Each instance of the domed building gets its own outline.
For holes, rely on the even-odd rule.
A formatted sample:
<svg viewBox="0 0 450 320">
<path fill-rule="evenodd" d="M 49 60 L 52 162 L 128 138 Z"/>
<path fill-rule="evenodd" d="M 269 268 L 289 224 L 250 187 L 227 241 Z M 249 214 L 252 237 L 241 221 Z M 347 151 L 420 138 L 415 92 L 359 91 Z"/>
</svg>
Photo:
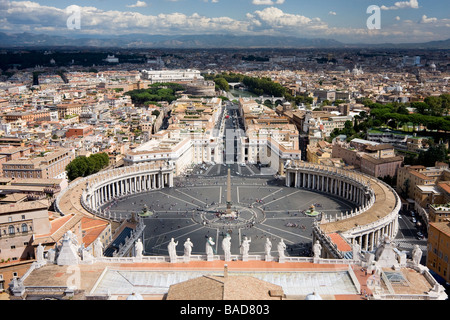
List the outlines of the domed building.
<svg viewBox="0 0 450 320">
<path fill-rule="evenodd" d="M 141 294 L 133 292 L 133 293 L 128 296 L 126 300 L 144 300 L 144 299 Z"/>
<path fill-rule="evenodd" d="M 307 295 L 305 299 L 306 300 L 323 300 L 322 297 L 315 292 L 312 293 Z"/>
<path fill-rule="evenodd" d="M 228 274 L 228 268 L 225 264 L 223 276 L 207 275 L 182 282 L 170 286 L 166 300 L 282 300 L 285 296 L 282 287 L 256 278 L 251 276 L 231 275 Z"/>
</svg>

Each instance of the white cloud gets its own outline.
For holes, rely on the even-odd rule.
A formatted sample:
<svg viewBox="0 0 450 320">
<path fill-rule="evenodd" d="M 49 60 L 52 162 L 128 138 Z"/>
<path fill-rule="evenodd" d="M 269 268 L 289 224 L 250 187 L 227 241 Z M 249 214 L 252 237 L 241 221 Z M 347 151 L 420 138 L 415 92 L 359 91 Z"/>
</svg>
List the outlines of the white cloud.
<svg viewBox="0 0 450 320">
<path fill-rule="evenodd" d="M 336 12 L 332 11 L 331 11 L 327 14 L 335 16 L 338 14 Z"/>
<path fill-rule="evenodd" d="M 345 42 L 418 42 L 450 38 L 450 19 L 440 19 L 424 16 L 416 21 L 396 19 L 395 24 L 390 26 L 386 25 L 380 30 L 369 32 L 367 28 L 333 27 L 318 18 L 285 12 L 274 6 L 248 13 L 241 19 L 234 19 L 227 16 L 215 17 L 209 17 L 195 13 L 189 15 L 175 12 L 156 15 L 144 14 L 132 11 L 102 10 L 95 7 L 78 7 L 81 11 L 81 29 L 76 31 L 67 29 L 67 20 L 70 14 L 64 9 L 41 5 L 37 2 L 27 1 L 12 1 L 0 0 L 0 31 L 11 32 L 44 32 L 50 34 L 72 34 L 76 32 L 80 34 L 119 35 L 135 33 L 174 35 L 193 34 L 227 34 L 258 35 L 267 34 L 279 36 L 286 36 L 330 38 Z M 208 0 L 209 3 L 219 0 Z"/>
<path fill-rule="evenodd" d="M 254 0 L 251 2 L 255 5 L 267 5 L 282 4 L 286 1 L 284 0 L 278 0 L 274 1 L 270 0 Z"/>
<path fill-rule="evenodd" d="M 423 15 L 420 21 L 420 23 L 433 23 L 438 21 L 438 19 L 436 18 L 429 18 L 425 15 Z"/>
<path fill-rule="evenodd" d="M 142 1 L 137 0 L 139 1 L 135 2 L 137 3 L 132 5 L 128 5 L 126 6 L 132 8 L 139 7 L 146 7 L 148 6 L 146 2 Z"/>
<path fill-rule="evenodd" d="M 388 6 L 381 6 L 381 9 L 384 10 L 394 10 L 408 8 L 418 9 L 419 7 L 419 5 L 418 0 L 410 0 L 408 1 L 400 1 L 395 3 L 394 6 L 386 7 Z"/>
<path fill-rule="evenodd" d="M 259 20 L 267 24 L 272 27 L 287 26 L 299 26 L 304 25 L 309 23 L 313 20 L 305 16 L 285 13 L 281 10 L 272 6 L 261 11 L 255 11 L 255 15 L 259 18 Z"/>
</svg>

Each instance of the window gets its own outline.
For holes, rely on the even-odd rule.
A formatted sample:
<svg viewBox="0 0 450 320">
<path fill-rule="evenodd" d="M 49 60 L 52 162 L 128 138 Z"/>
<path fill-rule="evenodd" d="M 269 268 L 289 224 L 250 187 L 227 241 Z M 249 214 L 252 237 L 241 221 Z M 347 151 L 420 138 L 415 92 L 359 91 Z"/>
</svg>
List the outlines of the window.
<svg viewBox="0 0 450 320">
<path fill-rule="evenodd" d="M 28 232 L 28 228 L 27 224 L 23 223 L 21 227 L 22 228 L 22 232 Z"/>
<path fill-rule="evenodd" d="M 15 231 L 14 226 L 10 226 L 8 227 L 9 233 L 10 234 L 15 234 Z"/>
</svg>

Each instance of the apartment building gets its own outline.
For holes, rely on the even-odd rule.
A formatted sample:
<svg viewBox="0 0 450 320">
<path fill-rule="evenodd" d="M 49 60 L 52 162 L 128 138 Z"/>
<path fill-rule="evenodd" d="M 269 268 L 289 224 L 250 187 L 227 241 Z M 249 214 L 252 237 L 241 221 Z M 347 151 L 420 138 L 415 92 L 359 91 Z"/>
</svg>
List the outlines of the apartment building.
<svg viewBox="0 0 450 320">
<path fill-rule="evenodd" d="M 58 104 L 56 109 L 57 109 L 59 119 L 63 119 L 68 116 L 79 115 L 81 115 L 83 108 L 82 104 L 74 103 L 66 103 L 62 104 Z"/>
<path fill-rule="evenodd" d="M 287 117 L 277 115 L 275 111 L 263 105 L 260 105 L 253 100 L 246 100 L 241 98 L 239 101 L 239 111 L 244 120 L 245 136 L 240 137 L 240 149 L 238 152 L 238 162 L 242 163 L 259 164 L 267 165 L 278 173 L 284 175 L 284 164 L 290 160 L 301 160 L 301 152 L 299 146 L 299 133 L 296 126 L 290 123 Z"/>
<path fill-rule="evenodd" d="M 6 260 L 9 259 L 12 261 L 28 259 L 34 257 L 34 251 L 31 245 L 33 239 L 33 235 L 38 234 L 47 234 L 50 230 L 49 216 L 48 212 L 49 202 L 42 200 L 37 201 L 23 202 L 12 204 L 8 204 L 0 205 L 0 259 Z"/>
<path fill-rule="evenodd" d="M 439 222 L 432 222 L 429 224 L 428 237 L 428 242 L 427 267 L 441 277 L 448 283 L 450 283 L 450 266 L 449 262 L 450 250 L 450 221 L 448 217 L 445 221 Z"/>
<path fill-rule="evenodd" d="M 67 129 L 66 134 L 66 138 L 77 137 L 84 137 L 93 134 L 93 128 L 92 126 L 84 125 L 80 125 L 72 128 Z"/>
<path fill-rule="evenodd" d="M 47 179 L 51 178 L 62 179 L 66 177 L 66 167 L 74 158 L 73 152 L 68 149 L 57 149 L 59 150 L 52 151 L 46 154 L 42 157 L 38 157 L 24 160 L 12 160 L 2 164 L 2 168 L 4 177 L 11 178 L 42 178 Z"/>
<path fill-rule="evenodd" d="M 341 158 L 348 165 L 354 166 L 362 172 L 378 178 L 382 178 L 388 176 L 395 177 L 403 162 L 403 157 L 395 155 L 394 149 L 391 145 L 385 144 L 381 144 L 361 139 L 354 139 L 349 143 L 337 141 L 333 144 L 332 151 L 332 158 Z"/>
<path fill-rule="evenodd" d="M 188 82 L 196 80 L 202 80 L 204 79 L 199 70 L 185 69 L 178 70 L 143 70 L 141 73 L 141 79 L 149 80 L 151 84 L 157 83 L 172 82 Z"/>
<path fill-rule="evenodd" d="M 12 112 L 5 114 L 4 119 L 8 122 L 13 122 L 19 120 L 23 120 L 27 122 L 40 121 L 50 121 L 50 111 L 48 110 L 41 110 L 37 111 L 17 112 Z"/>
<path fill-rule="evenodd" d="M 316 164 L 323 164 L 327 162 L 327 160 L 331 159 L 332 157 L 332 145 L 329 143 L 325 141 L 320 141 L 315 144 L 316 145 L 311 145 L 311 144 L 307 146 L 307 162 L 313 163 Z"/>
<path fill-rule="evenodd" d="M 427 167 L 419 165 L 411 166 L 406 166 L 399 168 L 398 172 L 397 179 L 396 191 L 401 195 L 407 198 L 412 199 L 420 199 L 420 188 L 416 188 L 416 186 L 433 186 L 440 180 L 448 181 L 449 179 L 445 177 L 445 172 L 448 171 L 448 164 L 439 163 L 434 167 Z"/>
</svg>

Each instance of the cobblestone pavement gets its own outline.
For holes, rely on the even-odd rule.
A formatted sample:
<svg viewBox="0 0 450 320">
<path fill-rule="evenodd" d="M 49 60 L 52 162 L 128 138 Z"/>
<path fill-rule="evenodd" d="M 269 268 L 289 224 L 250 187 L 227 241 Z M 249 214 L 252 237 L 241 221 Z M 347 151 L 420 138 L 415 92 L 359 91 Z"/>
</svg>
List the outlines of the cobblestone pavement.
<svg viewBox="0 0 450 320">
<path fill-rule="evenodd" d="M 231 236 L 231 254 L 239 254 L 241 241 L 245 236 L 251 239 L 250 254 L 263 254 L 266 237 L 272 241 L 272 252 L 276 255 L 276 245 L 282 238 L 287 246 L 287 253 L 292 256 L 310 256 L 312 237 L 312 222 L 322 216 L 310 217 L 303 212 L 315 204 L 317 211 L 329 213 L 352 210 L 353 205 L 347 201 L 316 192 L 285 187 L 282 181 L 274 178 L 255 175 L 251 174 L 251 170 L 258 172 L 256 166 L 247 171 L 241 170 L 248 168 L 232 165 L 232 208 L 238 215 L 232 219 L 221 215 L 226 209 L 226 178 L 225 173 L 227 168 L 221 164 L 204 169 L 194 168 L 194 174 L 188 177 L 176 178 L 174 188 L 153 191 L 127 197 L 110 206 L 110 212 L 141 212 L 145 205 L 154 215 L 145 219 L 144 242 L 146 255 L 166 255 L 168 242 L 173 238 L 178 242 L 177 253 L 182 256 L 184 243 L 188 237 L 194 245 L 192 254 L 205 254 L 206 238 L 211 236 L 215 242 L 216 254 L 223 254 L 221 247 L 222 239 L 228 232 Z M 243 171 L 249 174 L 244 176 Z"/>
</svg>

